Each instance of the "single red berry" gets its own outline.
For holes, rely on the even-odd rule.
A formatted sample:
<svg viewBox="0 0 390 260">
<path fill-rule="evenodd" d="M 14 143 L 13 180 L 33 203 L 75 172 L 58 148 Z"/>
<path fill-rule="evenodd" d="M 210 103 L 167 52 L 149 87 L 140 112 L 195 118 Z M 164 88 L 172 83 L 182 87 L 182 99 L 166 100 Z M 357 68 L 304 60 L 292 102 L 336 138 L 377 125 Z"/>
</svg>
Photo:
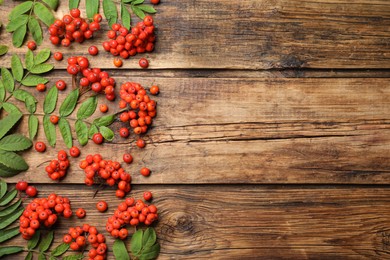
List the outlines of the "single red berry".
<svg viewBox="0 0 390 260">
<path fill-rule="evenodd" d="M 105 212 L 106 211 L 108 206 L 106 202 L 104 201 L 99 201 L 96 205 L 97 210 L 101 212 Z"/>
<path fill-rule="evenodd" d="M 64 90 L 66 87 L 67 86 L 64 80 L 58 80 L 55 85 L 57 86 L 55 87 L 59 90 Z"/>
<path fill-rule="evenodd" d="M 60 52 L 55 52 L 53 56 L 55 60 L 60 61 L 63 59 L 63 54 Z"/>
<path fill-rule="evenodd" d="M 136 141 L 136 145 L 140 148 L 144 148 L 146 145 L 145 141 L 143 139 L 139 139 Z"/>
<path fill-rule="evenodd" d="M 74 8 L 70 10 L 70 14 L 73 18 L 77 18 L 80 17 L 80 10 L 76 8 Z"/>
<path fill-rule="evenodd" d="M 46 146 L 45 143 L 41 142 L 36 142 L 35 145 L 35 150 L 38 152 L 42 153 L 46 150 Z"/>
<path fill-rule="evenodd" d="M 90 46 L 88 49 L 89 54 L 93 56 L 97 55 L 99 51 L 97 47 L 95 46 Z"/>
<path fill-rule="evenodd" d="M 57 157 L 59 161 L 66 161 L 67 159 L 67 154 L 64 150 L 60 150 L 57 154 Z"/>
<path fill-rule="evenodd" d="M 145 167 L 142 167 L 140 171 L 141 175 L 145 176 L 149 176 L 150 174 L 150 169 L 149 169 Z"/>
<path fill-rule="evenodd" d="M 50 122 L 53 124 L 57 124 L 59 120 L 59 117 L 55 115 L 51 115 L 50 118 Z"/>
<path fill-rule="evenodd" d="M 36 41 L 28 41 L 27 43 L 27 47 L 31 50 L 35 50 L 37 46 L 35 42 Z"/>
<path fill-rule="evenodd" d="M 113 62 L 116 67 L 121 67 L 123 64 L 122 60 L 119 58 L 114 58 Z"/>
<path fill-rule="evenodd" d="M 16 190 L 21 191 L 25 191 L 27 189 L 28 185 L 29 184 L 25 181 L 18 181 L 16 185 Z"/>
<path fill-rule="evenodd" d="M 82 218 L 84 218 L 86 214 L 86 211 L 82 208 L 80 208 L 76 210 L 76 216 L 81 219 Z"/>
<path fill-rule="evenodd" d="M 153 95 L 157 95 L 159 92 L 159 87 L 155 85 L 150 88 L 150 93 Z"/>
<path fill-rule="evenodd" d="M 93 16 L 93 20 L 96 22 L 100 23 L 102 20 L 102 16 L 100 14 L 96 14 Z"/>
<path fill-rule="evenodd" d="M 65 38 L 61 40 L 61 45 L 65 47 L 69 47 L 71 43 L 71 41 L 69 39 Z"/>
<path fill-rule="evenodd" d="M 120 129 L 119 132 L 120 136 L 124 138 L 127 138 L 129 135 L 129 130 L 125 127 L 124 127 Z"/>
<path fill-rule="evenodd" d="M 101 104 L 99 108 L 102 113 L 106 113 L 108 110 L 108 106 L 105 104 Z"/>
<path fill-rule="evenodd" d="M 151 0 L 151 3 L 157 5 L 155 4 L 159 4 L 160 0 Z"/>
<path fill-rule="evenodd" d="M 149 191 L 145 191 L 143 195 L 144 199 L 147 201 L 151 200 L 152 198 L 152 193 Z"/>
<path fill-rule="evenodd" d="M 132 163 L 133 159 L 132 155 L 128 153 L 124 153 L 126 154 L 123 154 L 123 161 L 129 164 Z"/>
<path fill-rule="evenodd" d="M 152 16 L 148 15 L 144 17 L 143 21 L 145 26 L 152 26 L 153 24 L 153 20 Z M 141 36 L 141 35 L 142 34 L 138 35 Z"/>
<path fill-rule="evenodd" d="M 103 137 L 101 133 L 95 133 L 92 138 L 93 142 L 96 144 L 101 144 L 103 141 Z"/>
<path fill-rule="evenodd" d="M 72 147 L 71 147 L 69 152 L 71 156 L 75 158 L 79 156 L 80 155 L 80 151 L 78 147 L 74 146 Z"/>
<path fill-rule="evenodd" d="M 46 90 L 46 86 L 43 84 L 41 83 L 36 85 L 36 90 L 40 92 L 44 92 Z"/>
<path fill-rule="evenodd" d="M 140 67 L 146 69 L 144 68 L 148 68 L 149 64 L 148 60 L 144 58 L 141 58 L 139 61 L 139 65 Z"/>
<path fill-rule="evenodd" d="M 35 197 L 37 194 L 37 189 L 33 186 L 29 186 L 25 189 L 27 190 L 25 191 L 28 196 L 31 197 Z"/>
</svg>

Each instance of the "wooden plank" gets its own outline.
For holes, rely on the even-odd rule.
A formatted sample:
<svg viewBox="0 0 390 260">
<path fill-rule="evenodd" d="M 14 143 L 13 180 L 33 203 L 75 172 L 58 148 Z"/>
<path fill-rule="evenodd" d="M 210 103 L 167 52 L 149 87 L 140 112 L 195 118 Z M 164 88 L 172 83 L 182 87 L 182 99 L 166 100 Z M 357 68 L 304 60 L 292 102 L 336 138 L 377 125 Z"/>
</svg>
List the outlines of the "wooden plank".
<svg viewBox="0 0 390 260">
<path fill-rule="evenodd" d="M 388 44 L 390 19 L 390 3 L 386 0 L 365 0 L 353 1 L 335 0 L 331 1 L 317 0 L 250 0 L 235 2 L 223 0 L 203 0 L 195 2 L 187 1 L 164 2 L 157 6 L 158 12 L 155 18 L 158 29 L 158 40 L 154 54 L 141 55 L 151 58 L 150 68 L 212 68 L 247 69 L 251 70 L 278 68 L 390 68 L 390 48 Z M 46 38 L 43 47 L 64 51 L 67 55 L 86 55 L 88 46 L 95 44 L 99 46 L 106 39 L 104 32 L 108 29 L 106 25 L 96 39 L 80 46 L 74 45 L 67 49 L 53 47 Z M 95 59 L 100 66 L 113 68 L 112 56 L 103 52 Z M 4 24 L 11 9 L 18 2 L 8 1 L 0 9 L 0 15 Z M 8 66 L 11 53 L 25 53 L 26 48 L 19 49 L 11 48 L 10 53 L 0 60 L 0 66 Z M 138 56 L 124 63 L 124 68 L 138 68 Z M 68 11 L 66 2 L 62 2 L 55 16 L 61 17 Z M 0 43 L 10 44 L 11 36 L 2 29 Z M 61 63 L 57 68 L 64 68 L 67 64 Z"/>
<path fill-rule="evenodd" d="M 138 199 L 146 188 L 154 193 L 153 203 L 159 208 L 159 219 L 156 228 L 161 247 L 160 259 L 238 259 L 268 259 L 272 258 L 291 259 L 317 259 L 321 258 L 350 259 L 380 259 L 389 258 L 389 203 L 390 191 L 389 187 L 359 187 L 343 186 L 339 187 L 323 186 L 254 186 L 220 185 L 190 186 L 186 185 L 170 186 L 150 186 L 137 185 L 131 195 Z M 93 189 L 72 185 L 38 185 L 41 197 L 53 192 L 70 197 L 73 208 L 84 207 L 87 211 L 87 217 L 81 221 L 74 218 L 67 220 L 61 219 L 61 224 L 56 227 L 56 245 L 69 226 L 87 223 L 97 226 L 98 230 L 104 230 L 106 218 L 112 214 L 119 200 L 114 197 L 114 190 L 100 191 L 95 199 L 90 199 L 93 194 Z M 94 209 L 95 202 L 104 198 L 109 204 L 108 212 L 103 214 Z M 12 241 L 12 245 L 25 244 L 20 237 Z M 113 241 L 110 237 L 108 243 L 110 250 Z M 113 259 L 111 251 L 108 259 Z"/>
<path fill-rule="evenodd" d="M 127 168 L 133 175 L 134 183 L 323 183 L 389 183 L 390 151 L 390 134 L 389 114 L 390 90 L 387 79 L 278 79 L 162 78 L 139 78 L 124 74 L 115 78 L 119 83 L 131 79 L 147 87 L 157 83 L 161 88 L 161 94 L 156 97 L 158 104 L 158 115 L 151 130 L 144 136 L 149 144 L 143 151 L 134 147 L 134 136 L 128 139 L 121 139 L 116 131 L 125 124 L 118 122 L 113 125 L 117 135 L 113 143 L 106 143 L 101 148 L 90 142 L 83 150 L 83 156 L 98 152 L 120 161 L 124 152 L 132 151 L 136 162 Z M 44 166 L 42 162 L 55 158 L 57 150 L 65 148 L 62 141 L 58 141 L 56 149 L 49 148 L 45 154 L 39 154 L 34 151 L 26 153 L 27 160 L 31 167 L 29 171 L 22 176 L 32 182 L 50 182 L 43 172 Z M 83 183 L 84 178 L 82 173 L 75 164 L 64 182 L 73 183 Z M 150 167 L 154 172 L 150 178 L 144 178 L 138 174 L 138 170 L 145 165 Z M 53 80 L 66 77 L 62 71 L 52 75 Z M 114 103 L 110 103 L 110 112 L 118 111 Z M 41 129 L 36 140 L 45 140 Z M 25 117 L 20 129 L 27 129 Z M 38 114 L 42 120 L 42 108 L 39 104 Z M 37 98 L 41 101 L 45 94 L 37 93 Z M 66 94 L 60 93 L 60 103 Z M 98 111 L 95 116 L 102 115 Z"/>
</svg>

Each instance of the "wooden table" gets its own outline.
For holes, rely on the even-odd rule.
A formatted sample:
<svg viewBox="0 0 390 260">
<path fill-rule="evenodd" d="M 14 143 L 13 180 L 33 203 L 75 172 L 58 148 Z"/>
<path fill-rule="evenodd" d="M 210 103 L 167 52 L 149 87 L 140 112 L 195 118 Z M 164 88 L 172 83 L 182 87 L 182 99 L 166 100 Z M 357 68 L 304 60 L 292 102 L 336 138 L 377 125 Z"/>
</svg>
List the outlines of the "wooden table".
<svg viewBox="0 0 390 260">
<path fill-rule="evenodd" d="M 145 86 L 160 85 L 161 93 L 158 97 L 158 116 L 147 135 L 148 145 L 144 150 L 134 148 L 134 138 L 122 139 L 117 135 L 113 142 L 97 146 L 91 142 L 82 149 L 82 155 L 99 152 L 105 157 L 120 160 L 124 152 L 131 151 L 136 161 L 126 168 L 132 175 L 133 190 L 130 195 L 139 198 L 146 189 L 152 191 L 160 213 L 156 228 L 161 246 L 160 259 L 360 259 L 390 259 L 390 43 L 390 2 L 386 0 L 327 1 L 323 0 L 248 0 L 242 1 L 201 0 L 197 1 L 163 1 L 157 8 L 158 43 L 154 52 L 145 56 L 151 61 L 149 70 L 139 70 L 138 60 L 141 56 L 127 60 L 121 69 L 114 69 L 111 55 L 103 51 L 91 60 L 92 65 L 107 69 L 118 82 L 135 81 Z M 104 199 L 109 202 L 111 215 L 119 200 L 114 196 L 114 190 L 107 188 L 92 199 L 94 188 L 84 186 L 84 175 L 75 160 L 67 177 L 59 183 L 50 181 L 39 164 L 54 157 L 58 150 L 65 147 L 61 140 L 56 147 L 41 155 L 32 150 L 25 154 L 30 167 L 29 171 L 7 180 L 11 184 L 22 178 L 37 185 L 42 197 L 54 192 L 70 197 L 73 208 L 85 207 L 88 215 L 85 221 L 104 229 L 106 217 L 94 209 L 96 200 Z M 74 44 L 68 49 L 53 47 L 46 39 L 40 48 L 48 47 L 53 51 L 62 50 L 65 56 L 84 55 L 91 44 L 101 47 L 108 26 L 104 23 L 103 32 L 92 41 L 80 45 Z M 65 70 L 67 61 L 59 63 L 54 61 L 56 70 L 48 75 L 52 83 L 60 78 L 71 81 Z M 77 218 L 60 221 L 55 234 L 63 234 L 69 226 L 81 224 Z M 11 48 L 9 53 L 0 59 L 0 66 L 8 66 L 12 53 L 24 55 L 26 47 L 19 49 Z M 7 14 L 15 2 L 7 1 L 0 9 L 0 20 L 5 23 Z M 138 169 L 145 165 L 153 170 L 149 179 L 138 175 Z M 2 29 L 0 43 L 10 44 L 10 35 Z M 68 11 L 66 2 L 61 4 L 55 16 L 60 17 Z M 117 103 L 110 103 L 110 111 L 118 110 Z M 39 130 L 38 140 L 44 140 L 43 131 Z M 45 94 L 34 93 L 41 102 Z M 118 129 L 122 126 L 118 121 L 112 127 Z M 55 243 L 59 244 L 61 235 L 56 235 Z M 13 244 L 26 243 L 19 238 Z"/>
</svg>

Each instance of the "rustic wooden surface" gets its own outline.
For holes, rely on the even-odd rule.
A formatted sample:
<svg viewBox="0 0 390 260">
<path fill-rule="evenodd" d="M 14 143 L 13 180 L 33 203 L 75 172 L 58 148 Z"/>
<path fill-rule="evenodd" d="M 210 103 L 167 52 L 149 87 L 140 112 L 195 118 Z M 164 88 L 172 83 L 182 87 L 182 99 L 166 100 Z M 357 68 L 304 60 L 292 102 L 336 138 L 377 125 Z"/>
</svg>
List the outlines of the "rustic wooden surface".
<svg viewBox="0 0 390 260">
<path fill-rule="evenodd" d="M 112 56 L 101 50 L 99 56 L 90 58 L 92 65 L 108 69 L 118 82 L 134 81 L 146 86 L 159 85 L 162 93 L 155 98 L 158 102 L 158 116 L 146 137 L 148 144 L 144 151 L 134 147 L 134 138 L 124 139 L 116 136 L 113 142 L 97 146 L 91 143 L 82 149 L 82 156 L 99 151 L 103 156 L 119 160 L 125 151 L 131 151 L 136 161 L 126 168 L 133 176 L 133 190 L 130 195 L 139 198 L 144 190 L 151 190 L 161 214 L 156 227 L 162 250 L 159 259 L 390 259 L 390 176 L 390 44 L 390 2 L 386 0 L 327 1 L 249 0 L 244 1 L 208 0 L 186 1 L 164 1 L 157 7 L 158 41 L 155 52 L 146 55 L 150 61 L 150 70 L 140 70 L 137 64 L 140 56 L 127 60 L 121 70 L 113 70 Z M 31 168 L 27 172 L 6 180 L 11 183 L 24 179 L 36 184 L 42 197 L 54 192 L 70 197 L 74 208 L 83 207 L 87 209 L 86 221 L 104 229 L 105 220 L 119 202 L 111 188 L 100 191 L 95 199 L 91 199 L 95 189 L 83 185 L 83 173 L 77 166 L 78 160 L 74 159 L 67 177 L 59 184 L 48 179 L 40 163 L 50 159 L 64 146 L 60 139 L 57 146 L 42 154 L 31 151 L 24 153 Z M 101 35 L 92 41 L 66 49 L 54 47 L 45 40 L 42 47 L 64 51 L 64 56 L 84 54 L 91 44 L 101 45 L 106 36 Z M 57 70 L 47 75 L 52 83 L 61 78 L 70 83 L 71 79 L 65 72 L 66 62 L 53 61 Z M 70 226 L 84 223 L 75 218 L 59 222 L 55 244 L 59 243 L 61 234 Z M 0 58 L 0 66 L 8 66 L 12 53 L 25 54 L 26 46 L 19 49 L 11 48 L 8 54 Z M 105 198 L 111 207 L 106 215 L 94 210 L 94 202 Z M 6 1 L 0 10 L 0 20 L 5 24 L 8 11 L 18 2 Z M 138 175 L 138 169 L 145 165 L 153 170 L 149 179 Z M 0 44 L 10 43 L 10 36 L 2 29 L 0 36 Z M 67 5 L 62 2 L 55 16 L 62 17 L 67 11 Z M 24 244 L 21 238 L 16 238 L 10 244 Z M 117 111 L 117 104 L 111 103 L 109 111 Z M 112 126 L 118 130 L 123 124 L 116 121 Z M 40 128 L 37 140 L 45 140 Z M 26 123 L 24 119 L 18 128 L 25 129 Z M 34 93 L 40 101 L 45 94 Z M 23 259 L 22 254 L 7 259 Z M 36 113 L 42 114 L 41 103 Z"/>
</svg>

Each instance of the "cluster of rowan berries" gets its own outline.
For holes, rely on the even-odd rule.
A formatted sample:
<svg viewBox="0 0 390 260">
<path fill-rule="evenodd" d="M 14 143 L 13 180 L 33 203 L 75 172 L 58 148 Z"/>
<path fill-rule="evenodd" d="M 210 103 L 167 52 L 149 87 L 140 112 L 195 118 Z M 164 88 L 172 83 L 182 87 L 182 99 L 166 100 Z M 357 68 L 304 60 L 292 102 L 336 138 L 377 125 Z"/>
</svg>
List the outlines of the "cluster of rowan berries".
<svg viewBox="0 0 390 260">
<path fill-rule="evenodd" d="M 87 244 L 87 242 L 91 244 L 92 248 L 89 251 L 88 255 L 90 259 L 101 260 L 106 259 L 107 246 L 105 242 L 105 238 L 103 234 L 99 233 L 95 227 L 88 224 L 84 224 L 83 226 L 70 227 L 68 233 L 64 235 L 63 240 L 64 243 L 70 244 L 70 248 L 75 251 L 83 250 Z"/>
<path fill-rule="evenodd" d="M 58 180 L 66 176 L 69 165 L 70 165 L 67 154 L 64 150 L 60 150 L 57 155 L 57 159 L 53 159 L 45 168 L 45 170 L 50 178 L 53 180 Z"/>
<path fill-rule="evenodd" d="M 126 200 L 119 204 L 117 210 L 115 210 L 114 215 L 108 218 L 106 225 L 106 229 L 112 236 L 116 238 L 125 239 L 128 235 L 128 230 L 124 226 L 127 224 L 134 226 L 140 225 L 138 224 L 143 223 L 146 225 L 150 225 L 158 219 L 157 211 L 157 207 L 154 205 L 149 205 L 145 204 L 142 200 L 135 201 L 134 198 L 126 198 Z"/>
<path fill-rule="evenodd" d="M 103 42 L 103 48 L 108 52 L 115 56 L 120 56 L 125 59 L 129 58 L 129 56 L 133 56 L 139 53 L 152 52 L 154 48 L 154 44 L 156 37 L 154 33 L 155 28 L 153 24 L 153 19 L 151 16 L 147 16 L 140 22 L 129 31 L 126 27 L 122 26 L 119 24 L 112 24 L 112 30 L 108 31 L 107 35 L 110 40 Z"/>
<path fill-rule="evenodd" d="M 70 202 L 68 198 L 59 196 L 55 194 L 51 194 L 46 198 L 36 198 L 28 204 L 19 220 L 20 222 L 20 227 L 19 229 L 24 239 L 28 240 L 32 238 L 36 231 L 42 224 L 46 227 L 50 227 L 56 223 L 57 219 L 57 214 L 65 217 L 66 218 L 70 218 L 73 214 L 71 209 Z"/>
<path fill-rule="evenodd" d="M 67 59 L 68 64 L 67 68 L 67 72 L 72 75 L 77 75 L 80 71 L 83 76 L 79 82 L 80 86 L 84 87 L 88 87 L 90 86 L 93 91 L 97 93 L 104 92 L 106 95 L 106 99 L 112 101 L 115 99 L 114 86 L 115 88 L 115 82 L 114 78 L 110 77 L 106 71 L 103 71 L 99 68 L 89 68 L 89 62 L 87 58 L 83 56 L 76 57 L 71 57 Z"/>
<path fill-rule="evenodd" d="M 119 162 L 108 160 L 104 160 L 100 154 L 96 154 L 94 155 L 88 155 L 85 160 L 83 160 L 79 163 L 80 168 L 84 170 L 86 178 L 85 179 L 85 184 L 89 186 L 93 185 L 96 179 L 103 179 L 109 186 L 113 186 L 117 184 L 116 196 L 119 198 L 123 198 L 131 189 L 131 175 L 124 170 Z"/>
<path fill-rule="evenodd" d="M 148 96 L 146 90 L 138 83 L 130 82 L 126 82 L 120 86 L 120 94 L 121 100 L 119 103 L 119 108 L 125 108 L 129 107 L 129 110 L 121 113 L 120 116 L 120 120 L 123 122 L 128 122 L 133 129 L 134 133 L 137 134 L 145 133 L 150 125 L 152 124 L 152 120 L 156 115 L 156 109 L 157 103 Z M 158 86 L 153 86 L 150 90 L 151 95 L 152 93 L 158 94 Z M 127 137 L 128 135 L 124 129 L 120 129 L 120 135 L 123 137 Z"/>
<path fill-rule="evenodd" d="M 75 8 L 70 11 L 70 13 L 63 16 L 62 20 L 58 19 L 49 27 L 50 39 L 53 45 L 57 45 L 61 43 L 62 46 L 66 47 L 70 46 L 72 42 L 82 43 L 85 39 L 89 39 L 93 37 L 94 32 L 100 29 L 100 23 L 102 20 L 102 16 L 99 14 L 95 14 L 93 18 L 93 22 L 90 23 L 86 20 L 80 17 L 80 9 Z"/>
</svg>

